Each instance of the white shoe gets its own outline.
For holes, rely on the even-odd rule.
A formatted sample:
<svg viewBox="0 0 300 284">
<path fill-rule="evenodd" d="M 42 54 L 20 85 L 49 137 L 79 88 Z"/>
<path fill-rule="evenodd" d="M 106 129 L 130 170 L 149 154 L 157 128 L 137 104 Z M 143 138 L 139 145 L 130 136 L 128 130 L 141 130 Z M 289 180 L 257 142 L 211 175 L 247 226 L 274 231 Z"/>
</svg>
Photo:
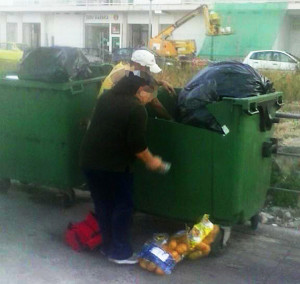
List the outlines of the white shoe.
<svg viewBox="0 0 300 284">
<path fill-rule="evenodd" d="M 132 256 L 126 259 L 119 260 L 119 259 L 108 258 L 109 261 L 119 264 L 134 264 L 138 263 L 138 256 L 134 253 Z"/>
</svg>

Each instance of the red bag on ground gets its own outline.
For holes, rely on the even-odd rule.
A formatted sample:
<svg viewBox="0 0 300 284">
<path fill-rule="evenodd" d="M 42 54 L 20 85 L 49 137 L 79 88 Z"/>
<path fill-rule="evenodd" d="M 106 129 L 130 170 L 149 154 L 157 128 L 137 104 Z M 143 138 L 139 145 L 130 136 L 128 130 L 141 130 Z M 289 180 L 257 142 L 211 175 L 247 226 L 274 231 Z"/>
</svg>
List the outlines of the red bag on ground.
<svg viewBox="0 0 300 284">
<path fill-rule="evenodd" d="M 85 249 L 92 250 L 97 247 L 102 243 L 102 236 L 94 213 L 90 211 L 86 218 L 82 222 L 74 223 L 69 223 L 67 230 L 65 234 L 65 241 L 72 249 L 76 251 L 80 251 Z"/>
</svg>

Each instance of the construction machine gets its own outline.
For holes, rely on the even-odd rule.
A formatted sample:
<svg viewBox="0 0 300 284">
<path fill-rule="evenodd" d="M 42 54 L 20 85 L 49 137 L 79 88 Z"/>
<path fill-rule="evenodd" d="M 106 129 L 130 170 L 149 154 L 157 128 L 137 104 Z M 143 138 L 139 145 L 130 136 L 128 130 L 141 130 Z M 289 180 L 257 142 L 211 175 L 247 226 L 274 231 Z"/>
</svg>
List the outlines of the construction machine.
<svg viewBox="0 0 300 284">
<path fill-rule="evenodd" d="M 206 32 L 207 35 L 214 36 L 232 33 L 230 28 L 228 27 L 225 28 L 221 27 L 219 15 L 215 12 L 209 10 L 207 5 L 202 5 L 185 15 L 174 23 L 163 30 L 156 36 L 150 39 L 149 45 L 150 49 L 154 50 L 158 55 L 168 57 L 191 57 L 195 54 L 196 50 L 196 45 L 195 40 L 173 40 L 169 39 L 172 35 L 175 29 L 176 29 L 194 17 L 203 12 L 204 20 L 205 20 Z"/>
</svg>

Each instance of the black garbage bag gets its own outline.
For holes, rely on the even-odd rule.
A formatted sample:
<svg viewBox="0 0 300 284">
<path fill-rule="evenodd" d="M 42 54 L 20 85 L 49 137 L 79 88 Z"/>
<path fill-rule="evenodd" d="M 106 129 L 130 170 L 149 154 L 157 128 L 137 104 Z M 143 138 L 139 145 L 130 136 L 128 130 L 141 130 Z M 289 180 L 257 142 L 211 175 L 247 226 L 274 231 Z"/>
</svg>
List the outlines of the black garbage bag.
<svg viewBox="0 0 300 284">
<path fill-rule="evenodd" d="M 71 47 L 39 47 L 30 51 L 22 60 L 18 74 L 20 79 L 29 80 L 58 83 L 66 82 L 72 80 L 76 80 L 85 79 L 91 77 L 92 72 L 89 68 L 89 62 L 80 49 Z"/>
<path fill-rule="evenodd" d="M 220 124 L 208 110 L 206 107 L 207 104 L 219 101 L 224 97 L 242 98 L 266 94 L 274 91 L 273 87 L 273 83 L 261 75 L 249 65 L 234 61 L 225 61 L 212 64 L 199 72 L 181 91 L 178 97 L 178 120 L 183 123 L 199 127 L 209 129 L 224 134 L 224 132 Z"/>
</svg>

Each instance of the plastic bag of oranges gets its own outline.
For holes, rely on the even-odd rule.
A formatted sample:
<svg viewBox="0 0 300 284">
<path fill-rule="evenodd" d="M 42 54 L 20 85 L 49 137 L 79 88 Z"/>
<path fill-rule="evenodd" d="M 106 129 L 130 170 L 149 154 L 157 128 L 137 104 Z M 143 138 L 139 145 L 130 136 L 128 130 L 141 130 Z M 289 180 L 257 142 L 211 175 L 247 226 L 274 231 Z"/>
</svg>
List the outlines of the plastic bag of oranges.
<svg viewBox="0 0 300 284">
<path fill-rule="evenodd" d="M 189 231 L 188 236 L 189 241 L 190 245 L 190 250 L 187 256 L 190 259 L 197 259 L 206 256 L 210 253 L 211 249 L 211 245 L 214 241 L 216 237 L 220 230 L 219 226 L 217 225 L 212 224 L 209 220 L 209 216 L 208 215 L 204 215 L 200 223 L 197 224 Z"/>
<path fill-rule="evenodd" d="M 163 249 L 172 255 L 176 263 L 180 262 L 188 253 L 190 249 L 189 247 L 188 238 L 188 231 L 184 230 L 186 231 L 180 231 L 170 237 L 167 243 L 162 246 Z"/>
<path fill-rule="evenodd" d="M 142 268 L 160 275 L 171 274 L 172 271 L 177 263 L 184 259 L 186 256 L 191 259 L 196 259 L 208 255 L 211 249 L 210 246 L 219 231 L 219 226 L 215 225 L 209 221 L 209 215 L 204 215 L 201 221 L 193 226 L 193 227 L 190 231 L 188 227 L 186 230 L 180 231 L 170 237 L 166 234 L 154 234 L 152 240 L 145 243 L 139 255 L 139 264 Z"/>
<path fill-rule="evenodd" d="M 188 232 L 188 240 L 190 247 L 191 250 L 194 250 L 195 247 L 200 244 L 213 229 L 214 225 L 209 219 L 209 215 L 205 214 L 204 213 L 202 220 L 198 223 L 194 225 L 192 229 Z"/>
<path fill-rule="evenodd" d="M 153 272 L 159 275 L 171 274 L 171 272 L 175 266 L 177 264 L 176 263 L 172 255 L 163 249 L 161 245 L 152 240 L 153 241 L 146 242 L 142 248 L 141 252 L 139 254 L 139 263 L 140 267 L 147 270 L 151 272 Z"/>
</svg>

